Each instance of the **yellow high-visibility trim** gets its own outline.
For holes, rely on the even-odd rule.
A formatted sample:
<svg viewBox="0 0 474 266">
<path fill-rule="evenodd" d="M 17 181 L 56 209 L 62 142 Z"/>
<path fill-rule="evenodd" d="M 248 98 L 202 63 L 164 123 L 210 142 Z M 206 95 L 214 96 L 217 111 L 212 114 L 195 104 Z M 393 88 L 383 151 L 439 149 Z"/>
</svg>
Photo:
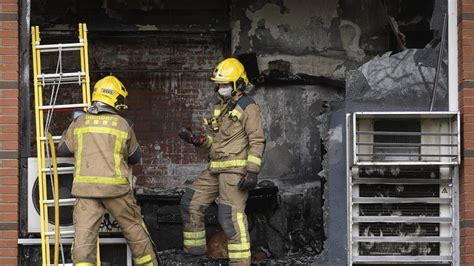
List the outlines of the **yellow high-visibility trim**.
<svg viewBox="0 0 474 266">
<path fill-rule="evenodd" d="M 74 178 L 74 183 L 87 183 L 106 184 L 127 184 L 129 183 L 128 178 L 124 177 L 105 177 L 85 176 L 77 176 L 75 177 Z"/>
<path fill-rule="evenodd" d="M 213 115 L 214 117 L 218 117 L 221 113 L 221 110 L 219 109 L 214 109 L 213 111 Z"/>
<path fill-rule="evenodd" d="M 101 127 L 96 127 L 90 126 L 92 127 L 86 127 L 78 128 L 74 130 L 74 134 L 94 133 L 111 134 L 125 139 L 126 138 L 128 137 L 128 133 L 123 131 L 118 130 L 113 128 Z"/>
<path fill-rule="evenodd" d="M 75 176 L 80 176 L 81 162 L 82 158 L 83 142 L 83 136 L 82 134 L 78 134 L 77 140 L 78 142 L 78 146 L 77 157 L 75 161 L 76 162 L 75 169 L 76 173 Z"/>
<path fill-rule="evenodd" d="M 123 131 L 118 130 L 113 128 L 101 127 L 81 127 L 83 128 L 78 128 L 74 130 L 74 134 L 78 135 L 78 152 L 77 161 L 81 161 L 82 157 L 83 141 L 83 134 L 88 133 L 110 134 L 116 136 L 114 148 L 114 160 L 115 164 L 114 167 L 116 176 L 120 177 L 121 175 L 120 165 L 121 161 L 120 153 L 123 140 L 128 137 L 128 133 Z M 79 167 L 76 166 L 76 176 L 80 176 L 80 163 L 78 163 Z M 99 121 L 98 119 L 93 121 Z"/>
<path fill-rule="evenodd" d="M 205 238 L 205 231 L 199 231 L 195 232 L 183 232 L 183 234 L 184 238 L 189 239 L 196 239 Z"/>
<path fill-rule="evenodd" d="M 249 251 L 246 251 L 242 252 L 230 252 L 228 253 L 228 257 L 231 259 L 245 259 L 250 258 L 251 254 L 251 252 Z"/>
<path fill-rule="evenodd" d="M 237 213 L 237 220 L 240 232 L 241 243 L 247 243 L 249 242 L 247 236 L 247 231 L 244 222 L 244 218 L 243 213 Z"/>
<path fill-rule="evenodd" d="M 213 137 L 209 135 L 207 135 L 207 140 L 205 146 L 204 144 L 204 148 L 208 149 L 209 148 L 210 148 L 213 142 Z"/>
<path fill-rule="evenodd" d="M 146 255 L 138 258 L 134 258 L 133 260 L 135 264 L 142 264 L 150 262 L 152 259 L 151 255 Z"/>
<path fill-rule="evenodd" d="M 121 160 L 121 152 L 120 154 L 122 143 L 122 139 L 120 136 L 116 136 L 114 148 L 114 156 L 115 168 L 115 172 L 116 176 L 122 176 L 120 168 Z"/>
<path fill-rule="evenodd" d="M 148 230 L 144 222 L 142 222 L 141 226 L 142 224 L 142 229 L 143 227 L 145 231 L 148 235 L 149 236 L 150 235 Z"/>
<path fill-rule="evenodd" d="M 203 239 L 184 239 L 184 245 L 189 247 L 190 246 L 205 246 L 206 244 L 206 240 L 205 238 Z"/>
<path fill-rule="evenodd" d="M 241 117 L 241 112 L 236 109 L 234 109 L 230 112 L 231 116 L 234 116 L 238 118 L 239 120 Z"/>
<path fill-rule="evenodd" d="M 220 169 L 232 167 L 237 167 L 246 166 L 247 164 L 247 160 L 229 160 L 227 161 L 211 161 L 210 166 L 212 168 L 216 169 Z"/>
<path fill-rule="evenodd" d="M 249 154 L 247 158 L 248 161 L 253 163 L 259 166 L 261 165 L 261 159 L 255 156 Z"/>
<path fill-rule="evenodd" d="M 239 244 L 228 244 L 228 250 L 231 251 L 245 251 L 250 250 L 250 243 L 246 242 L 243 242 Z"/>
<path fill-rule="evenodd" d="M 250 244 L 248 240 L 247 234 L 247 230 L 245 226 L 243 213 L 237 213 L 237 222 L 239 227 L 240 235 L 240 243 L 238 244 L 228 244 L 228 249 L 229 253 L 228 255 L 230 259 L 245 259 L 250 258 L 251 254 L 250 249 Z"/>
<path fill-rule="evenodd" d="M 86 262 L 79 262 L 81 263 L 77 263 L 74 265 L 79 266 L 95 266 L 95 264 Z"/>
</svg>

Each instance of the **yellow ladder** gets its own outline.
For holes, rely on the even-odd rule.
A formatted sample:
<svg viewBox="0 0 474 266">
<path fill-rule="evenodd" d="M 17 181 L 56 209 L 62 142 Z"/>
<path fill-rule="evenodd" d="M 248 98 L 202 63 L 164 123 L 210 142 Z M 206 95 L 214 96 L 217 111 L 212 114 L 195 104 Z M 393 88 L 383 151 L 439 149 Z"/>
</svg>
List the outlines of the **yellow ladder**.
<svg viewBox="0 0 474 266">
<path fill-rule="evenodd" d="M 75 231 L 66 231 L 60 232 L 59 219 L 59 206 L 66 206 L 74 204 L 75 199 L 59 199 L 58 185 L 57 178 L 58 173 L 74 173 L 73 167 L 57 167 L 54 144 L 60 142 L 61 136 L 53 136 L 48 132 L 54 110 L 61 110 L 65 111 L 80 108 L 87 109 L 91 102 L 90 91 L 90 84 L 88 54 L 87 25 L 82 23 L 79 26 L 79 43 L 41 44 L 40 34 L 38 25 L 31 27 L 35 105 L 36 135 L 38 166 L 40 214 L 40 219 L 42 250 L 42 266 L 51 265 L 50 250 L 50 237 L 54 235 L 54 265 L 58 265 L 59 255 L 59 236 L 66 236 L 72 237 Z M 56 98 L 61 84 L 76 84 L 82 88 L 82 103 L 72 104 L 56 104 Z M 80 71 L 67 73 L 62 73 L 62 53 L 70 51 L 80 51 Z M 42 73 L 41 56 L 44 53 L 57 53 L 58 57 L 58 63 L 61 67 L 56 69 L 56 73 L 52 73 L 48 74 Z M 56 96 L 53 101 L 51 96 L 49 105 L 43 105 L 43 91 L 49 86 L 53 88 L 53 92 Z M 55 231 L 49 231 L 48 218 L 48 207 L 54 207 L 55 211 Z M 49 199 L 46 180 L 48 176 L 54 177 L 53 184 L 53 199 Z M 97 265 L 100 265 L 99 246 L 99 242 L 97 238 Z M 48 112 L 46 122 L 44 120 L 44 112 Z"/>
</svg>

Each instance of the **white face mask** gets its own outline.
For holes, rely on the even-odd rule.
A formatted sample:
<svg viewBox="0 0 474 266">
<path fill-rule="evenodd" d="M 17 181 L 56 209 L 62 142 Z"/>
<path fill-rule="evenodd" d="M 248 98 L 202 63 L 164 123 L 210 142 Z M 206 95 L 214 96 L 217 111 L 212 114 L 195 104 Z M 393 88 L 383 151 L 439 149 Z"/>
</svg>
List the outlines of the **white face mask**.
<svg viewBox="0 0 474 266">
<path fill-rule="evenodd" d="M 228 98 L 231 97 L 232 93 L 232 89 L 233 89 L 230 85 L 228 86 L 220 86 L 220 88 L 218 90 L 219 95 L 224 98 Z"/>
</svg>

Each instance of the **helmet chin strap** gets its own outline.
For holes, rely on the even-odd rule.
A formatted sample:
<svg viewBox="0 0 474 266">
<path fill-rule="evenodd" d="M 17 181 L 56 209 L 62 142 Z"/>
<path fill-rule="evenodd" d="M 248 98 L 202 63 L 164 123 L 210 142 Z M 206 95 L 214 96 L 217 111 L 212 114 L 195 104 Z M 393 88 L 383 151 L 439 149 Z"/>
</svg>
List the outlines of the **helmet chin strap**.
<svg viewBox="0 0 474 266">
<path fill-rule="evenodd" d="M 231 96 L 226 98 L 223 97 L 219 94 L 217 94 L 219 99 L 223 103 L 225 103 L 229 101 L 230 100 L 236 101 L 237 100 L 241 97 L 244 92 L 238 91 L 237 92 L 233 92 Z"/>
<path fill-rule="evenodd" d="M 232 98 L 232 96 L 228 97 L 224 97 L 219 94 L 217 94 L 217 98 L 222 102 L 224 103 L 228 101 L 228 100 Z"/>
</svg>

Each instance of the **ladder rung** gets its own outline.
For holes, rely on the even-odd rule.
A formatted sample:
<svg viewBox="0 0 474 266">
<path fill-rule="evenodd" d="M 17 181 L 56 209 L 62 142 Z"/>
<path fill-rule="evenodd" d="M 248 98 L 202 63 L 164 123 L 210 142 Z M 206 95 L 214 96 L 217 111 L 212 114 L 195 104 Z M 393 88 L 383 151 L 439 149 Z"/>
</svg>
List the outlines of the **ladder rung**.
<svg viewBox="0 0 474 266">
<path fill-rule="evenodd" d="M 36 45 L 36 49 L 40 50 L 42 52 L 56 52 L 60 50 L 65 51 L 73 51 L 80 50 L 80 48 L 84 47 L 84 43 L 80 42 L 82 43 L 67 43 L 63 44 L 63 43 L 56 44 Z"/>
<path fill-rule="evenodd" d="M 59 234 L 63 236 L 69 235 L 73 236 L 74 234 L 74 230 L 69 230 L 71 231 L 60 231 L 60 233 Z M 45 235 L 48 236 L 54 236 L 55 234 L 55 232 L 53 231 L 48 231 L 50 232 L 46 232 Z"/>
<path fill-rule="evenodd" d="M 41 74 L 37 75 L 37 79 L 40 80 L 46 79 L 44 80 L 56 79 L 63 78 L 61 79 L 68 78 L 76 78 L 85 76 L 85 73 L 83 72 L 72 72 L 68 73 L 63 73 Z"/>
<path fill-rule="evenodd" d="M 58 167 L 57 169 L 59 174 L 60 173 L 73 173 L 75 168 L 74 166 L 70 167 Z M 48 172 L 53 171 L 53 168 L 51 167 L 46 167 L 48 168 L 43 168 L 42 171 L 45 172 L 50 173 Z"/>
<path fill-rule="evenodd" d="M 38 81 L 43 83 L 43 85 L 55 85 L 59 83 L 60 80 L 61 82 L 62 83 L 67 84 L 74 83 L 78 83 L 82 82 L 82 79 L 85 78 L 86 74 L 85 72 L 72 72 L 70 73 L 65 73 L 41 74 L 37 75 L 37 77 Z"/>
<path fill-rule="evenodd" d="M 59 206 L 72 206 L 74 205 L 75 199 L 73 198 L 69 198 L 67 199 L 59 199 Z M 50 199 L 52 200 L 43 200 L 43 203 L 47 205 L 48 206 L 54 206 L 54 199 Z"/>
<path fill-rule="evenodd" d="M 52 139 L 53 137 L 53 142 L 55 143 L 59 143 L 62 137 L 63 136 L 53 136 Z M 41 142 L 42 141 L 46 141 L 48 139 L 45 137 L 40 137 Z"/>
<path fill-rule="evenodd" d="M 39 109 L 41 110 L 45 110 L 58 109 L 56 110 L 68 109 L 81 108 L 86 107 L 89 105 L 87 104 L 65 104 L 63 105 L 48 105 L 40 106 Z"/>
<path fill-rule="evenodd" d="M 80 85 L 81 84 L 78 79 L 72 79 L 66 80 L 62 79 L 60 83 L 58 80 L 45 81 L 42 85 L 47 86 L 65 85 L 68 84 Z"/>
</svg>

